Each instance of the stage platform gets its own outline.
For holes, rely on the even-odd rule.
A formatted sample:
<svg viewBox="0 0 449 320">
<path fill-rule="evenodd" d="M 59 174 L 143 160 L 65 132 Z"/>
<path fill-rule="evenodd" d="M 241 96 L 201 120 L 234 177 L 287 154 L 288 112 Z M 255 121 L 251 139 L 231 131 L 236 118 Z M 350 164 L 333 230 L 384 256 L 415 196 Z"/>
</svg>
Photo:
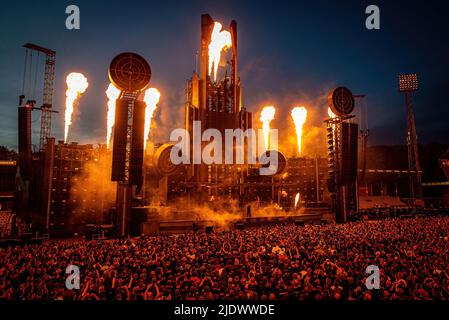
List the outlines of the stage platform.
<svg viewBox="0 0 449 320">
<path fill-rule="evenodd" d="M 283 215 L 269 216 L 261 216 L 248 218 L 232 219 L 225 221 L 201 220 L 178 219 L 168 220 L 160 220 L 156 219 L 142 223 L 141 230 L 141 235 L 174 235 L 198 232 L 199 233 L 206 233 L 228 231 L 239 229 L 272 225 L 287 223 L 294 223 L 298 225 L 325 224 L 330 223 L 333 221 L 330 217 L 330 212 L 326 209 L 308 209 L 301 212 Z"/>
</svg>

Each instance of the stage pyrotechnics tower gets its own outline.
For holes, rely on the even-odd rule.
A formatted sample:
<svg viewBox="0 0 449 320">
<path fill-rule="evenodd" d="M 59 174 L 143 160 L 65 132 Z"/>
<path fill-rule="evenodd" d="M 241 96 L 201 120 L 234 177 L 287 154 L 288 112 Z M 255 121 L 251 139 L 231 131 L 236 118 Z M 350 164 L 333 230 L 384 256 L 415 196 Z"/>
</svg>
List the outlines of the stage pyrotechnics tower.
<svg viewBox="0 0 449 320">
<path fill-rule="evenodd" d="M 39 204 L 41 200 L 38 195 L 38 191 L 43 179 L 42 174 L 43 170 L 38 169 L 32 170 L 33 166 L 33 160 L 35 160 L 34 165 L 43 163 L 42 155 L 47 142 L 51 135 L 51 119 L 52 113 L 58 113 L 53 108 L 53 96 L 55 77 L 56 52 L 52 50 L 33 44 L 28 43 L 23 46 L 26 50 L 21 94 L 19 98 L 18 119 L 18 128 L 19 174 L 22 186 L 18 189 L 16 200 L 15 211 L 24 221 L 31 221 L 31 210 L 38 210 Z M 32 111 L 41 110 L 41 123 L 38 153 L 33 153 L 32 134 Z M 42 105 L 38 107 L 36 99 L 38 98 L 37 87 L 41 85 L 40 68 L 42 57 L 45 57 L 43 83 Z"/>
<path fill-rule="evenodd" d="M 355 100 L 353 94 L 346 88 L 340 87 L 331 91 L 328 97 L 329 113 L 330 119 L 326 120 L 327 129 L 329 169 L 328 187 L 333 199 L 333 209 L 336 215 L 336 221 L 340 223 L 347 222 L 351 214 L 357 211 L 357 188 L 358 156 L 358 125 L 352 120 L 356 117 L 352 114 L 355 107 Z"/>
<path fill-rule="evenodd" d="M 243 107 L 241 99 L 242 93 L 242 86 L 238 71 L 238 44 L 237 21 L 232 21 L 229 28 L 225 28 L 220 22 L 214 21 L 210 15 L 204 14 L 201 18 L 201 36 L 199 56 L 199 70 L 195 70 L 186 87 L 186 130 L 189 132 L 192 146 L 194 138 L 194 122 L 201 122 L 200 137 L 207 129 L 217 129 L 224 138 L 226 129 L 240 129 L 244 131 L 252 128 L 252 114 Z M 190 167 L 188 174 L 188 181 L 194 194 L 201 195 L 200 202 L 218 196 L 240 197 L 244 194 L 243 181 L 245 166 L 231 165 L 207 165 L 202 163 Z M 191 148 L 191 157 L 198 151 Z"/>
<path fill-rule="evenodd" d="M 130 219 L 133 195 L 141 189 L 143 181 L 144 138 L 145 112 L 146 105 L 144 101 L 140 100 L 144 91 L 149 85 L 151 78 L 151 68 L 147 61 L 139 55 L 134 53 L 122 53 L 114 58 L 109 68 L 109 77 L 114 86 L 122 91 L 116 102 L 113 148 L 112 175 L 112 181 L 117 182 L 117 200 L 116 204 L 117 220 L 116 224 L 118 236 L 125 236 L 129 234 L 130 224 Z"/>
</svg>

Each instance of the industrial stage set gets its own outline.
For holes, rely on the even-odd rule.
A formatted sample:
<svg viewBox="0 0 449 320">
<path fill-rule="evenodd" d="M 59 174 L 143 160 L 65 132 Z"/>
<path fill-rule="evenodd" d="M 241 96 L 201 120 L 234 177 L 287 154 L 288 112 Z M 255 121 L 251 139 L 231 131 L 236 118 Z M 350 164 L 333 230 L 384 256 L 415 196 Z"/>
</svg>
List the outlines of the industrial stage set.
<svg viewBox="0 0 449 320">
<path fill-rule="evenodd" d="M 134 53 L 123 53 L 114 58 L 108 71 L 111 84 L 110 107 L 107 144 L 96 147 L 67 142 L 67 130 L 71 125 L 66 113 L 66 138 L 58 143 L 51 133 L 51 119 L 56 110 L 52 107 L 56 55 L 54 51 L 27 43 L 23 94 L 20 98 L 19 117 L 19 156 L 15 210 L 18 217 L 45 232 L 55 233 L 79 232 L 91 227 L 98 236 L 111 229 L 118 236 L 218 230 L 289 221 L 300 223 L 347 222 L 358 209 L 358 177 L 365 174 L 365 152 L 368 133 L 360 127 L 354 114 L 357 101 L 365 98 L 361 95 L 354 95 L 345 87 L 331 88 L 328 99 L 329 115 L 324 123 L 328 155 L 312 157 L 287 157 L 266 142 L 266 154 L 277 154 L 279 163 L 277 172 L 269 176 L 260 174 L 261 163 L 227 164 L 173 164 L 170 155 L 175 147 L 174 143 L 156 143 L 149 140 L 148 110 L 151 102 L 147 94 L 151 78 L 151 66 L 141 55 Z M 224 138 L 226 129 L 245 131 L 254 127 L 253 115 L 242 106 L 242 84 L 238 70 L 238 39 L 237 24 L 234 20 L 227 29 L 207 15 L 201 16 L 201 39 L 198 59 L 199 63 L 186 87 L 185 128 L 194 142 L 194 123 L 201 123 L 201 136 L 207 129 L 217 129 Z M 407 95 L 407 110 L 409 164 L 408 177 L 412 203 L 422 196 L 420 170 L 412 103 L 412 92 L 417 90 L 417 75 L 400 76 L 400 91 Z M 28 87 L 32 86 L 33 62 L 45 56 L 44 90 L 42 107 L 38 107 Z M 32 127 L 31 114 L 36 110 L 42 114 L 38 150 L 32 150 Z M 78 86 L 72 97 L 68 89 L 67 98 L 73 104 L 89 85 L 82 77 L 74 75 L 72 79 Z M 301 140 L 301 111 L 299 107 L 297 123 L 298 140 Z M 245 160 L 249 157 L 245 145 Z M 270 130 L 268 117 L 266 129 Z"/>
</svg>

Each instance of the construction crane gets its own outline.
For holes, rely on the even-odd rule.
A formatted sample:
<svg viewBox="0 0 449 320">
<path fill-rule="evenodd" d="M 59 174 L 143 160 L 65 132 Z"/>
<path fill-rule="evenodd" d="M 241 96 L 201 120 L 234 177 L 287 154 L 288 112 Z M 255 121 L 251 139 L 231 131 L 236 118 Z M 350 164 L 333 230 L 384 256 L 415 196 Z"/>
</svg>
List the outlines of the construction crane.
<svg viewBox="0 0 449 320">
<path fill-rule="evenodd" d="M 40 110 L 42 114 L 41 117 L 41 123 L 39 145 L 39 150 L 40 152 L 44 151 L 46 141 L 51 135 L 51 123 L 52 113 L 56 113 L 58 112 L 53 110 L 53 96 L 55 77 L 55 66 L 56 52 L 52 50 L 34 44 L 28 43 L 23 46 L 27 49 L 25 61 L 24 86 L 25 88 L 26 79 L 26 75 L 28 64 L 28 54 L 31 58 L 30 69 L 32 69 L 32 62 L 33 52 L 38 54 L 43 53 L 45 56 L 45 70 L 44 75 L 43 98 L 43 102 L 41 107 L 35 107 L 35 103 L 34 96 L 31 104 L 33 110 Z M 37 66 L 36 68 L 36 74 L 34 86 L 36 86 L 37 78 Z M 21 100 L 22 101 L 24 97 L 24 93 L 22 93 Z M 30 70 L 30 76 L 32 71 Z"/>
</svg>

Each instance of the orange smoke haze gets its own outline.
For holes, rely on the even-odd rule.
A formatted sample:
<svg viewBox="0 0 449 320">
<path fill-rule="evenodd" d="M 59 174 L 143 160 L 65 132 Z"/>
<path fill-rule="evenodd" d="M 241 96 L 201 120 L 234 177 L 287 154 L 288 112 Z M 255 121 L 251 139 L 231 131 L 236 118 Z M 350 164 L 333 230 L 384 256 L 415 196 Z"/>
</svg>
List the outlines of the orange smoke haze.
<svg viewBox="0 0 449 320">
<path fill-rule="evenodd" d="M 103 148 L 96 150 L 96 158 L 92 161 L 87 162 L 79 175 L 72 177 L 69 202 L 74 208 L 74 213 L 71 217 L 73 223 L 100 223 L 102 211 L 104 213 L 114 206 L 116 190 L 115 183 L 111 182 L 110 175 L 111 171 L 112 155 Z"/>
<path fill-rule="evenodd" d="M 194 220 L 209 221 L 218 227 L 225 230 L 231 227 L 235 221 L 246 217 L 246 208 L 240 208 L 238 200 L 232 199 L 220 199 L 218 198 L 213 201 L 205 203 L 201 205 L 194 205 L 187 200 L 188 199 L 179 198 L 174 208 L 167 208 L 158 214 L 160 214 L 162 219 L 170 219 L 176 217 L 177 219 Z M 270 206 L 262 206 L 257 201 L 251 202 L 251 217 L 263 217 L 272 218 L 282 216 L 296 215 L 299 213 L 294 211 L 288 212 L 283 211 L 280 207 L 275 204 Z"/>
</svg>

